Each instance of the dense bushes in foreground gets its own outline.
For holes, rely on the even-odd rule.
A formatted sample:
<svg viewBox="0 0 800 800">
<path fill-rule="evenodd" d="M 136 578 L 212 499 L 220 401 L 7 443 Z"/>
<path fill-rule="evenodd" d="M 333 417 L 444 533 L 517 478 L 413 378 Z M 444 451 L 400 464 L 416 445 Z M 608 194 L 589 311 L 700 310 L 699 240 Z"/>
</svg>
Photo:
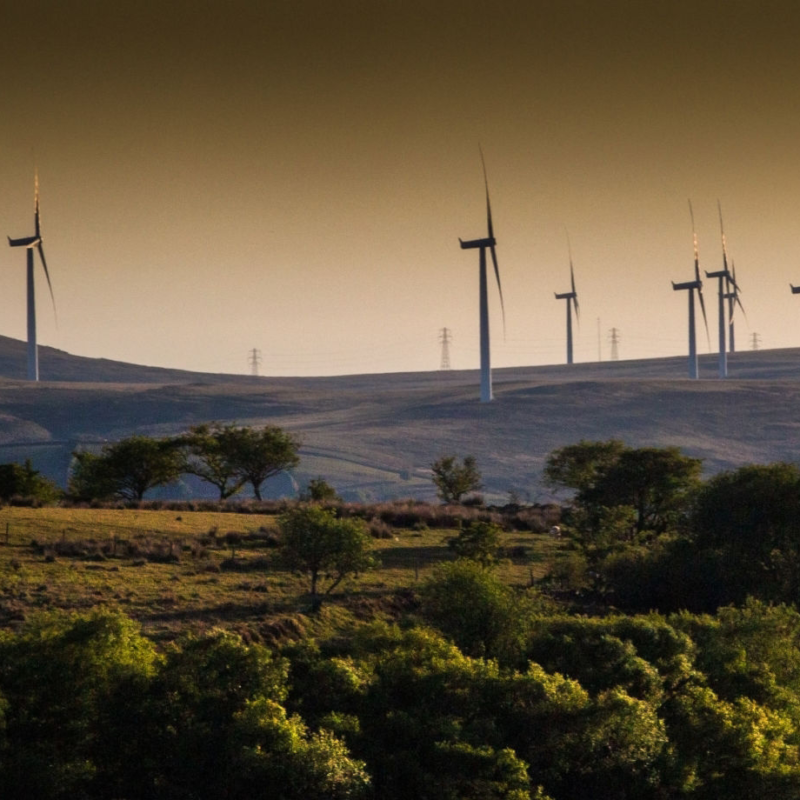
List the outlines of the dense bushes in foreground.
<svg viewBox="0 0 800 800">
<path fill-rule="evenodd" d="M 185 638 L 159 651 L 124 615 L 112 612 L 68 616 L 49 614 L 28 621 L 19 631 L 0 634 L 0 791 L 4 798 L 203 798 L 422 798 L 544 800 L 699 798 L 796 798 L 800 789 L 800 615 L 792 609 L 750 602 L 741 609 L 725 608 L 715 615 L 572 617 L 550 612 L 533 596 L 516 604 L 514 616 L 502 616 L 512 599 L 485 568 L 461 563 L 432 579 L 420 618 L 400 626 L 377 622 L 353 627 L 321 640 L 302 640 L 274 652 L 221 632 Z M 496 626 L 515 622 L 491 659 L 477 657 L 484 628 L 466 625 L 456 632 L 461 649 L 433 626 L 450 592 L 457 598 L 471 585 L 485 597 L 474 619 L 493 619 Z"/>
</svg>

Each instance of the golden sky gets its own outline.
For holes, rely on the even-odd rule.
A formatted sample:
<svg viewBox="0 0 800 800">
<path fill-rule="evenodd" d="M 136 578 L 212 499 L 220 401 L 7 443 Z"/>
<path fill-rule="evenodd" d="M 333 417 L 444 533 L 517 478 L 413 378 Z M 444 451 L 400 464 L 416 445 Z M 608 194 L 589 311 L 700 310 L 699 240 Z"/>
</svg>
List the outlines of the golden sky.
<svg viewBox="0 0 800 800">
<path fill-rule="evenodd" d="M 484 236 L 486 225 L 479 143 L 486 157 L 507 318 L 505 342 L 495 288 L 491 295 L 493 366 L 557 363 L 565 360 L 564 304 L 552 296 L 570 288 L 566 230 L 571 240 L 581 311 L 575 360 L 609 358 L 608 330 L 618 328 L 622 358 L 667 356 L 686 352 L 686 298 L 669 284 L 692 278 L 692 242 L 687 200 L 694 202 L 702 269 L 721 269 L 718 199 L 748 318 L 737 326 L 737 347 L 745 349 L 756 332 L 763 347 L 800 346 L 800 297 L 790 295 L 789 282 L 800 283 L 800 5 L 786 0 L 516 0 L 512 2 L 390 0 L 165 0 L 28 0 L 1 11 L 0 217 L 5 235 L 31 235 L 34 163 L 39 168 L 44 243 L 59 312 L 56 328 L 43 280 L 37 282 L 40 342 L 83 355 L 214 372 L 248 372 L 248 350 L 260 349 L 262 374 L 327 374 L 437 369 L 439 329 L 451 329 L 453 368 L 478 366 L 478 254 L 458 249 L 458 239 Z M 24 258 L 19 250 L 0 249 L 0 335 L 25 337 Z M 716 281 L 705 282 L 712 350 L 716 350 Z"/>
</svg>

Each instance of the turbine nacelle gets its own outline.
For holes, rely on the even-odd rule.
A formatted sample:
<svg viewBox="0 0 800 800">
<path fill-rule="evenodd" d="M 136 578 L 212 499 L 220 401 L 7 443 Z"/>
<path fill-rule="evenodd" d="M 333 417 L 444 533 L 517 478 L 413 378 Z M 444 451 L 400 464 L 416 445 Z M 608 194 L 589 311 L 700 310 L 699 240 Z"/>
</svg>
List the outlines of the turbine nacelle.
<svg viewBox="0 0 800 800">
<path fill-rule="evenodd" d="M 795 286 L 790 284 L 791 292 L 794 294 L 800 294 L 800 286 Z"/>
<path fill-rule="evenodd" d="M 41 244 L 42 239 L 38 234 L 33 236 L 16 239 L 12 239 L 11 237 L 7 237 L 11 247 L 21 247 L 32 248 Z"/>
<path fill-rule="evenodd" d="M 726 269 L 718 271 L 712 272 L 705 271 L 706 278 L 720 278 L 725 279 L 732 282 L 733 280 L 731 273 Z"/>
<path fill-rule="evenodd" d="M 496 240 L 494 236 L 480 239 L 464 241 L 459 238 L 461 249 L 495 248 L 496 244 Z"/>
<path fill-rule="evenodd" d="M 695 290 L 693 289 L 702 290 L 702 282 L 701 280 L 679 283 L 672 282 L 673 289 L 677 291 L 680 290 Z"/>
<path fill-rule="evenodd" d="M 555 299 L 577 299 L 577 292 L 569 292 L 567 293 L 555 293 Z"/>
</svg>

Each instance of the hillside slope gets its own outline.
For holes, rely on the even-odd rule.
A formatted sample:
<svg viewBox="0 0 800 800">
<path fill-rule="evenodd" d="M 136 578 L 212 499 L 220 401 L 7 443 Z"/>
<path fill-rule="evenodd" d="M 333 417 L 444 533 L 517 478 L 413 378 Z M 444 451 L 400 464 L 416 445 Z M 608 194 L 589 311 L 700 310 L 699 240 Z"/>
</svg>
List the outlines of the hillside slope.
<svg viewBox="0 0 800 800">
<path fill-rule="evenodd" d="M 552 449 L 582 439 L 620 438 L 631 445 L 677 445 L 689 454 L 704 458 L 709 472 L 753 462 L 796 459 L 800 424 L 800 349 L 738 353 L 730 358 L 730 379 L 715 379 L 716 358 L 701 358 L 701 381 L 686 380 L 684 358 L 495 370 L 495 403 L 479 404 L 477 371 L 462 371 L 313 378 L 263 378 L 204 375 L 58 355 L 59 374 L 73 377 L 31 384 L 11 376 L 0 378 L 0 461 L 32 457 L 36 466 L 63 483 L 74 448 L 95 446 L 137 432 L 156 435 L 174 434 L 195 423 L 212 420 L 281 425 L 299 434 L 304 443 L 298 482 L 320 474 L 351 497 L 432 497 L 427 468 L 442 453 L 474 454 L 483 472 L 488 497 L 503 499 L 511 490 L 531 500 L 546 498 L 539 479 L 544 458 Z M 0 340 L 0 371 L 4 368 L 5 348 Z"/>
</svg>

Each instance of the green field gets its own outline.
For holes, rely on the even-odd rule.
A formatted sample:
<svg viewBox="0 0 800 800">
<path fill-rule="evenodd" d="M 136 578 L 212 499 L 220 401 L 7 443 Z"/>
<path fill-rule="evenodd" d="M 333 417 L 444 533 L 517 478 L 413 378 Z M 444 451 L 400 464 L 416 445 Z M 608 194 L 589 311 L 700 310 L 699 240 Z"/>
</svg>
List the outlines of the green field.
<svg viewBox="0 0 800 800">
<path fill-rule="evenodd" d="M 0 512 L 0 626 L 13 626 L 37 609 L 85 609 L 101 605 L 116 607 L 141 622 L 148 635 L 169 639 L 184 629 L 201 630 L 215 625 L 230 628 L 257 638 L 269 639 L 300 623 L 309 607 L 306 579 L 282 569 L 275 543 L 277 524 L 275 515 L 153 510 L 38 508 L 5 507 Z M 436 564 L 454 557 L 446 544 L 454 530 L 397 528 L 372 541 L 381 566 L 341 585 L 328 601 L 328 607 L 347 609 L 358 616 L 393 612 L 398 591 L 417 585 L 429 575 Z M 562 546 L 546 534 L 504 533 L 500 575 L 509 583 L 522 586 L 542 577 Z"/>
</svg>

